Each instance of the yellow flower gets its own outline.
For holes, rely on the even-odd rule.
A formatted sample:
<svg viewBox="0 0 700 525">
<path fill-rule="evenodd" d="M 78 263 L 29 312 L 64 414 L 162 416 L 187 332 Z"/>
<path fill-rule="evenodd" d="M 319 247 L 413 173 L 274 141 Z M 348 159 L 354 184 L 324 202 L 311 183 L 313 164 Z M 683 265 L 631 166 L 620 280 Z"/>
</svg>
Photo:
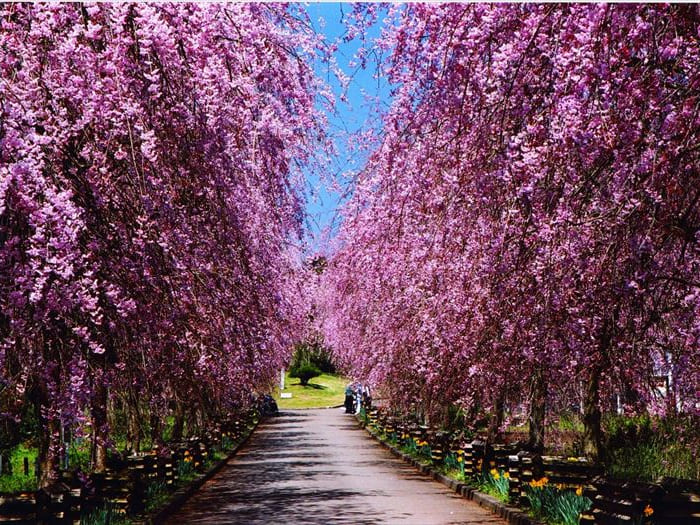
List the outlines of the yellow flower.
<svg viewBox="0 0 700 525">
<path fill-rule="evenodd" d="M 540 488 L 544 486 L 548 483 L 548 477 L 544 477 L 539 480 L 533 480 L 529 482 L 530 486 L 534 488 Z"/>
<path fill-rule="evenodd" d="M 491 468 L 490 474 L 495 477 L 496 476 L 498 475 L 498 471 L 494 468 L 492 470 Z"/>
<path fill-rule="evenodd" d="M 647 504 L 643 511 L 645 516 L 646 517 L 647 517 L 651 516 L 654 512 L 653 508 L 649 505 Z"/>
<path fill-rule="evenodd" d="M 193 458 L 190 456 L 186 456 L 184 459 L 185 462 L 187 463 L 191 462 Z"/>
<path fill-rule="evenodd" d="M 457 461 L 461 463 L 462 461 L 463 463 L 463 459 L 460 455 L 457 459 Z"/>
<path fill-rule="evenodd" d="M 583 488 L 582 486 L 578 486 L 576 490 L 576 495 L 578 496 L 582 496 L 583 494 Z"/>
<path fill-rule="evenodd" d="M 509 472 L 504 472 L 503 477 L 506 479 L 510 479 L 510 475 Z"/>
<path fill-rule="evenodd" d="M 556 486 L 557 490 L 563 490 L 565 486 L 561 483 L 557 483 Z"/>
<path fill-rule="evenodd" d="M 496 480 L 500 479 L 500 477 L 499 473 L 497 473 L 493 475 L 493 478 Z"/>
</svg>

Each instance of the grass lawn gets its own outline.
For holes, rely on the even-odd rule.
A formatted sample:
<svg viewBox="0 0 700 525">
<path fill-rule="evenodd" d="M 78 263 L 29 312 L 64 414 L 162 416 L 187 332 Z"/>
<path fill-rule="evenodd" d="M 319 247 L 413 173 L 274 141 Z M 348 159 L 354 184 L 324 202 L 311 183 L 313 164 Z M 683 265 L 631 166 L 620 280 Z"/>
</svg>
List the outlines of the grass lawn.
<svg viewBox="0 0 700 525">
<path fill-rule="evenodd" d="M 308 386 L 305 387 L 301 385 L 299 379 L 291 378 L 287 372 L 285 382 L 285 388 L 284 392 L 288 392 L 292 393 L 292 399 L 281 399 L 280 396 L 279 388 L 276 389 L 274 397 L 280 409 L 315 408 L 341 405 L 344 401 L 344 393 L 348 380 L 340 376 L 327 374 L 323 374 L 310 380 Z"/>
<path fill-rule="evenodd" d="M 29 448 L 23 444 L 15 448 L 11 453 L 12 475 L 6 475 L 0 476 L 0 492 L 11 492 L 32 491 L 37 489 L 37 481 L 34 471 L 37 452 L 36 448 Z M 23 463 L 26 456 L 29 461 L 29 475 L 25 477 Z M 7 461 L 7 455 L 4 460 Z"/>
</svg>

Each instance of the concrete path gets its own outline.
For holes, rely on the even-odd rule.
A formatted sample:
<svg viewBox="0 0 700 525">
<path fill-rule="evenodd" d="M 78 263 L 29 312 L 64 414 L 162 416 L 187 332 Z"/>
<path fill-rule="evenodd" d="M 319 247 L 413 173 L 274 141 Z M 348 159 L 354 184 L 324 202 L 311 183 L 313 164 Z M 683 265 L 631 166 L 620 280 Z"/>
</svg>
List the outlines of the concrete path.
<svg viewBox="0 0 700 525">
<path fill-rule="evenodd" d="M 358 427 L 354 417 L 344 414 L 342 409 L 289 411 L 260 425 L 248 445 L 234 458 L 174 515 L 167 522 L 175 524 L 290 524 L 294 523 L 335 524 L 339 523 L 356 524 L 505 524 L 502 520 L 474 504 L 459 497 L 442 485 L 420 474 L 383 448 Z"/>
</svg>

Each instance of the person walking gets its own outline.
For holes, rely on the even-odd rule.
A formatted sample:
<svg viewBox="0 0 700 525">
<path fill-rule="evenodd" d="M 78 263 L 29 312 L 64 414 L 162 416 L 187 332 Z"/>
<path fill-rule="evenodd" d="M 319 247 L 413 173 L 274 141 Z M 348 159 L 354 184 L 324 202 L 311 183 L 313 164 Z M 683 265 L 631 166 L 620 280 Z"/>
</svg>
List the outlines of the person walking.
<svg viewBox="0 0 700 525">
<path fill-rule="evenodd" d="M 371 410 L 372 406 L 372 400 L 371 393 L 369 385 L 364 385 L 363 388 L 362 395 L 362 399 L 363 407 L 365 408 L 365 412 Z"/>
<path fill-rule="evenodd" d="M 344 404 L 345 408 L 345 413 L 354 413 L 353 398 L 353 389 L 351 384 L 348 384 L 345 390 L 345 400 Z"/>
</svg>

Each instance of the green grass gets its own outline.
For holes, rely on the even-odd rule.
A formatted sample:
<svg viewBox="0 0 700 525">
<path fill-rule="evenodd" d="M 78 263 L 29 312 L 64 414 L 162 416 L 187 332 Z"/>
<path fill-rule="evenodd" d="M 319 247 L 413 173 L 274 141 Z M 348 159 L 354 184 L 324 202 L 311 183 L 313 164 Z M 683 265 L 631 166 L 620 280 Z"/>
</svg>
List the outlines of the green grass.
<svg viewBox="0 0 700 525">
<path fill-rule="evenodd" d="M 323 374 L 310 380 L 308 386 L 302 386 L 299 380 L 290 378 L 287 372 L 285 382 L 285 388 L 284 392 L 292 392 L 292 399 L 281 399 L 279 389 L 276 389 L 275 395 L 275 399 L 280 409 L 316 408 L 340 405 L 344 403 L 344 392 L 348 382 L 346 378 L 339 376 L 328 374 Z"/>
<path fill-rule="evenodd" d="M 131 525 L 132 521 L 126 516 L 117 512 L 115 507 L 112 503 L 108 503 L 103 506 L 91 512 L 81 516 L 81 525 Z"/>
<path fill-rule="evenodd" d="M 167 484 L 161 481 L 159 482 L 153 482 L 148 485 L 146 492 L 146 502 L 145 506 L 147 512 L 153 512 L 166 504 L 170 497 L 170 493 Z"/>
<path fill-rule="evenodd" d="M 613 477 L 647 481 L 652 481 L 660 477 L 664 476 L 695 480 L 700 480 L 700 465 L 697 458 L 693 456 L 691 449 L 676 443 L 661 443 L 652 441 L 651 443 L 643 443 L 616 450 L 611 454 L 611 463 L 609 467 L 609 472 Z"/>
<path fill-rule="evenodd" d="M 38 451 L 34 448 L 30 448 L 23 444 L 21 444 L 14 449 L 11 454 L 10 461 L 12 465 L 12 476 L 5 475 L 0 476 L 0 492 L 11 492 L 11 493 L 36 490 L 37 486 L 37 480 L 35 476 L 35 464 Z M 25 456 L 29 461 L 29 475 L 25 477 L 23 462 Z"/>
<path fill-rule="evenodd" d="M 608 474 L 615 477 L 645 481 L 651 481 L 663 476 L 700 481 L 700 431 L 700 419 L 696 416 L 675 416 L 662 419 L 644 415 L 635 417 L 608 415 L 604 421 L 608 444 Z"/>
</svg>

